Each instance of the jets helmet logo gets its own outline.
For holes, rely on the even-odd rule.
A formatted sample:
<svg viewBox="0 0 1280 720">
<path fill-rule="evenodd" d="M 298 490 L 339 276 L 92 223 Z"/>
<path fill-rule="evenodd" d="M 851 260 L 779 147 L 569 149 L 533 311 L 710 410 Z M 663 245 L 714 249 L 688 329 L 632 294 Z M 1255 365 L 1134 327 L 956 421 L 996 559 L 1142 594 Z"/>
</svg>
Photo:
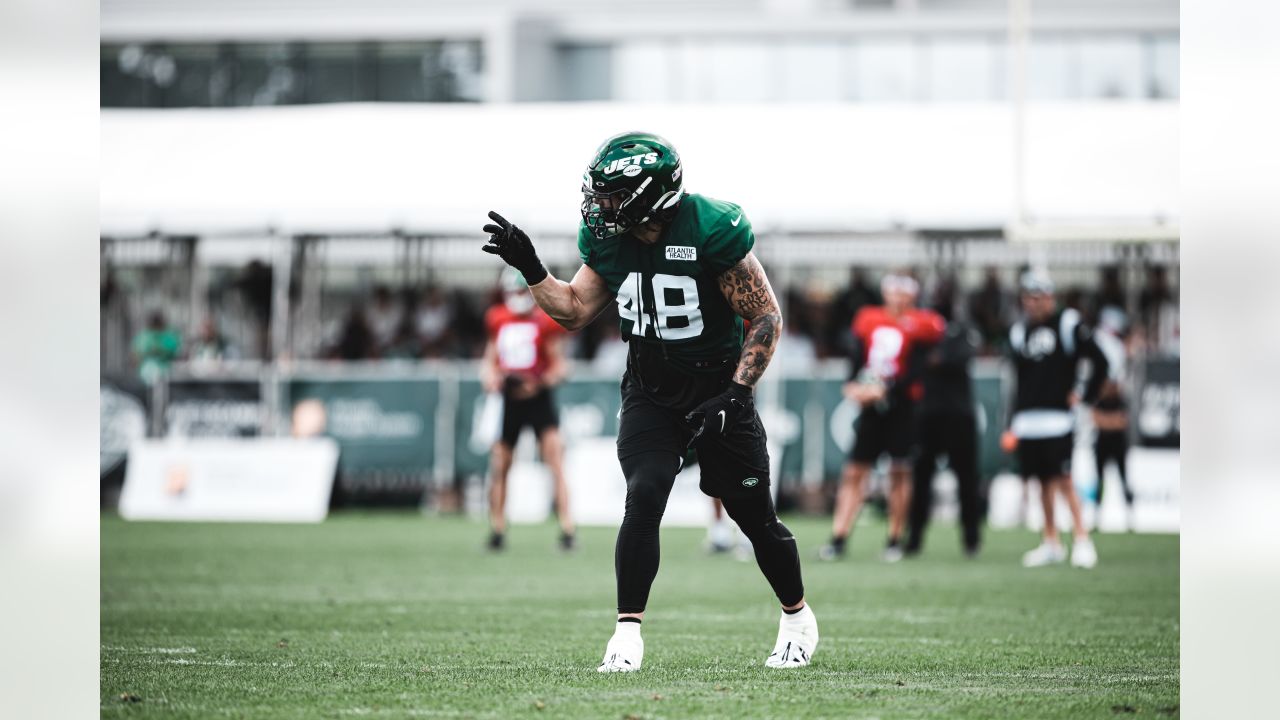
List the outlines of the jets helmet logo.
<svg viewBox="0 0 1280 720">
<path fill-rule="evenodd" d="M 652 165 L 657 163 L 658 155 L 655 151 L 648 153 L 616 158 L 605 168 L 604 174 L 612 174 L 621 170 L 629 176 L 633 176 L 639 173 L 639 165 Z M 636 170 L 629 172 L 630 167 L 636 167 Z"/>
</svg>

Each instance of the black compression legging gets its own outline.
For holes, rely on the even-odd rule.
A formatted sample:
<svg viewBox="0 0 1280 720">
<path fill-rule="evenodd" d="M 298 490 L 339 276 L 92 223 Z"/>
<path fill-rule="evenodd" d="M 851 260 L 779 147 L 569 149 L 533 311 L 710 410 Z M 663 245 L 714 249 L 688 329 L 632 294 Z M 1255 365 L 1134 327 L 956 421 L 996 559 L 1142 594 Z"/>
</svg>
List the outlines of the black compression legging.
<svg viewBox="0 0 1280 720">
<path fill-rule="evenodd" d="M 648 452 L 633 455 L 622 460 L 622 468 L 627 480 L 627 493 L 624 517 L 618 536 L 615 551 L 615 569 L 617 581 L 618 613 L 638 613 L 644 611 L 660 561 L 659 526 L 680 464 L 676 455 L 666 452 Z M 772 500 L 766 491 L 741 497 L 723 498 L 724 509 L 752 543 L 758 565 L 783 605 L 791 606 L 800 602 L 804 594 L 796 542 L 789 530 L 778 521 Z"/>
</svg>

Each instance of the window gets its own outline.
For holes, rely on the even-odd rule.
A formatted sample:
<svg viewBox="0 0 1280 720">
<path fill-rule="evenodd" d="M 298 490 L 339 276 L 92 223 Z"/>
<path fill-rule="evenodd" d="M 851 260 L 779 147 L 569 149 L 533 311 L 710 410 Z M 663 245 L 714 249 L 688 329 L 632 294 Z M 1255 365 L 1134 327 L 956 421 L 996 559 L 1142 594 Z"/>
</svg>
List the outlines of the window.
<svg viewBox="0 0 1280 720">
<path fill-rule="evenodd" d="M 271 44 L 246 44 L 235 47 L 235 76 L 232 93 L 232 104 L 238 106 L 262 106 L 292 104 L 302 101 L 303 78 L 300 53 L 297 48 L 281 43 Z"/>
<path fill-rule="evenodd" d="M 658 102 L 679 100 L 679 87 L 672 82 L 673 68 L 681 65 L 678 44 L 659 41 L 634 41 L 617 44 L 613 49 L 612 71 L 610 99 L 627 102 Z"/>
<path fill-rule="evenodd" d="M 1000 46 L 994 39 L 984 38 L 967 39 L 936 39 L 925 46 L 925 72 L 926 82 L 925 97 L 932 101 L 989 101 L 999 99 L 1002 85 L 999 76 L 998 50 Z"/>
<path fill-rule="evenodd" d="M 844 45 L 837 42 L 816 42 L 787 42 L 779 48 L 779 69 L 780 95 L 777 99 L 783 101 L 806 102 L 839 101 L 844 99 L 845 74 L 847 59 Z"/>
<path fill-rule="evenodd" d="M 698 71 L 702 79 L 701 95 L 691 98 L 695 101 L 744 102 L 764 102 L 776 99 L 777 67 L 776 47 L 760 43 L 738 42 L 718 42 L 706 45 Z"/>
<path fill-rule="evenodd" d="M 102 45 L 100 65 L 101 101 L 102 107 L 179 107 L 246 106 L 363 101 L 423 102 L 480 100 L 483 87 L 479 41 L 420 41 L 416 42 L 355 43 L 125 44 Z"/>
<path fill-rule="evenodd" d="M 1151 67 L 1147 95 L 1153 98 L 1178 98 L 1180 94 L 1180 81 L 1179 38 L 1175 36 L 1160 36 L 1152 39 L 1148 46 Z"/>
<path fill-rule="evenodd" d="M 1137 36 L 1117 36 L 1113 37 L 1090 37 L 1081 40 L 1079 46 L 1079 62 L 1080 88 L 1082 96 L 1089 99 L 1135 99 L 1147 96 L 1143 80 L 1144 63 L 1142 47 Z"/>
<path fill-rule="evenodd" d="M 356 43 L 328 43 L 308 46 L 306 52 L 304 79 L 306 101 L 310 103 L 349 102 L 374 99 L 376 90 L 364 75 L 361 54 L 368 51 Z"/>
<path fill-rule="evenodd" d="M 101 105 L 108 107 L 137 107 L 149 105 L 154 83 L 153 70 L 145 48 L 137 43 L 120 46 L 101 46 L 100 79 Z"/>
<path fill-rule="evenodd" d="M 905 39 L 891 41 L 873 40 L 859 42 L 854 48 L 852 99 L 865 102 L 903 102 L 916 100 L 918 96 L 918 53 L 914 41 Z"/>
<path fill-rule="evenodd" d="M 1079 96 L 1077 64 L 1076 59 L 1078 55 L 1074 44 L 1064 37 L 1047 37 L 1037 36 L 1032 39 L 1027 50 L 1026 91 L 1028 100 L 1055 100 L 1072 99 Z"/>
<path fill-rule="evenodd" d="M 610 100 L 613 93 L 612 83 L 613 77 L 612 59 L 613 53 L 610 46 L 593 46 L 563 46 L 557 49 L 557 61 L 559 68 L 559 82 L 560 88 L 559 99 L 569 101 L 589 101 Z M 641 81 L 646 77 L 644 73 L 636 73 Z"/>
</svg>

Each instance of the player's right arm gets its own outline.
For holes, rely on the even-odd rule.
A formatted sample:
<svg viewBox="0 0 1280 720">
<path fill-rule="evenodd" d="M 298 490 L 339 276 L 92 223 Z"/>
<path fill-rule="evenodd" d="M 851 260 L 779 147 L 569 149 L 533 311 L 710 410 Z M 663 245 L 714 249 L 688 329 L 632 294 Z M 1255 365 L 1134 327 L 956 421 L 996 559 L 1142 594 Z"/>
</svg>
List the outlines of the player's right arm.
<svg viewBox="0 0 1280 720">
<path fill-rule="evenodd" d="M 542 282 L 529 287 L 540 307 L 560 325 L 570 331 L 581 329 L 595 319 L 611 300 L 613 296 L 604 280 L 595 270 L 584 263 L 569 283 L 548 274 Z"/>
<path fill-rule="evenodd" d="M 497 255 L 523 275 L 538 305 L 553 319 L 567 330 L 574 331 L 586 326 L 600 313 L 613 297 L 601 275 L 584 264 L 570 282 L 564 282 L 550 275 L 538 257 L 531 241 L 524 232 L 497 213 L 490 210 L 488 214 L 495 224 L 485 224 L 483 231 L 490 234 L 489 242 L 482 249 L 486 252 Z"/>
</svg>

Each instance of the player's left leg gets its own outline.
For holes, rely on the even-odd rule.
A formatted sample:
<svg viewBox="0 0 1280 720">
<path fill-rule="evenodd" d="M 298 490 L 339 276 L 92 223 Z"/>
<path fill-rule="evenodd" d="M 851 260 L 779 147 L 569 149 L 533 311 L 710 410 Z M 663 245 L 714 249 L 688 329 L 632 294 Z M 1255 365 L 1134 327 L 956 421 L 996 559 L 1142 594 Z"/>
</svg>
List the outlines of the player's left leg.
<svg viewBox="0 0 1280 720">
<path fill-rule="evenodd" d="M 917 454 L 913 461 L 912 472 L 913 486 L 909 514 L 908 535 L 904 550 L 907 555 L 919 554 L 932 509 L 932 482 L 937 469 L 937 458 L 941 448 L 940 444 L 945 431 L 940 422 L 941 416 L 933 415 L 922 419 L 920 431 L 920 440 Z"/>
<path fill-rule="evenodd" d="M 1073 567 L 1092 568 L 1097 564 L 1097 553 L 1087 530 L 1084 525 L 1082 508 L 1079 496 L 1074 486 L 1071 476 L 1067 474 L 1054 479 L 1050 486 L 1057 488 L 1066 501 L 1071 515 L 1073 534 L 1070 562 Z"/>
<path fill-rule="evenodd" d="M 969 414 L 953 418 L 953 424 L 947 435 L 948 463 L 957 478 L 964 551 L 967 557 L 977 557 L 981 543 L 981 527 L 983 512 L 979 485 L 977 425 L 973 415 Z"/>
<path fill-rule="evenodd" d="M 489 508 L 491 532 L 487 547 L 494 551 L 501 551 L 504 546 L 506 520 L 505 511 L 507 480 L 513 457 L 513 447 L 502 440 L 500 440 L 493 445 L 491 452 L 491 482 L 489 496 Z"/>
<path fill-rule="evenodd" d="M 918 429 L 915 424 L 915 403 L 908 401 L 898 401 L 889 411 L 885 443 L 891 459 L 888 502 L 889 525 L 887 543 L 882 557 L 885 562 L 898 562 L 903 556 L 902 534 L 906 527 L 912 495 L 912 460 L 918 437 Z"/>
<path fill-rule="evenodd" d="M 912 466 L 908 460 L 894 460 L 890 467 L 890 485 L 888 497 L 889 528 L 886 546 L 881 558 L 886 562 L 896 562 L 903 557 L 902 542 L 902 535 L 910 508 L 912 489 Z"/>
<path fill-rule="evenodd" d="M 558 522 L 561 530 L 560 545 L 562 550 L 569 551 L 574 549 L 575 541 L 575 529 L 571 513 L 570 496 L 564 469 L 564 450 L 562 437 L 558 426 L 550 426 L 543 429 L 538 435 L 540 454 L 553 479 L 553 492 Z"/>
<path fill-rule="evenodd" d="M 778 520 L 769 491 L 766 487 L 760 492 L 738 495 L 727 495 L 723 499 L 725 510 L 751 542 L 757 563 L 782 605 L 777 640 L 765 663 L 767 667 L 782 668 L 800 667 L 809 664 L 819 640 L 816 618 L 805 600 L 800 562 L 796 541 L 790 530 Z"/>
<path fill-rule="evenodd" d="M 1117 467 L 1126 504 L 1127 521 L 1127 529 L 1132 533 L 1135 529 L 1135 514 L 1134 510 L 1135 496 L 1128 479 L 1127 464 L 1128 445 L 1127 440 L 1121 440 L 1116 448 L 1113 457 Z"/>
<path fill-rule="evenodd" d="M 703 443 L 699 448 L 701 475 L 700 487 L 706 495 L 721 498 L 725 511 L 751 543 L 757 563 L 782 606 L 777 643 L 765 662 L 766 666 L 777 668 L 807 666 L 818 643 L 818 631 L 816 619 L 805 601 L 797 543 L 791 532 L 778 520 L 771 495 L 769 461 L 764 428 L 757 414 L 753 412 L 748 416 L 741 417 L 724 436 Z"/>
</svg>

